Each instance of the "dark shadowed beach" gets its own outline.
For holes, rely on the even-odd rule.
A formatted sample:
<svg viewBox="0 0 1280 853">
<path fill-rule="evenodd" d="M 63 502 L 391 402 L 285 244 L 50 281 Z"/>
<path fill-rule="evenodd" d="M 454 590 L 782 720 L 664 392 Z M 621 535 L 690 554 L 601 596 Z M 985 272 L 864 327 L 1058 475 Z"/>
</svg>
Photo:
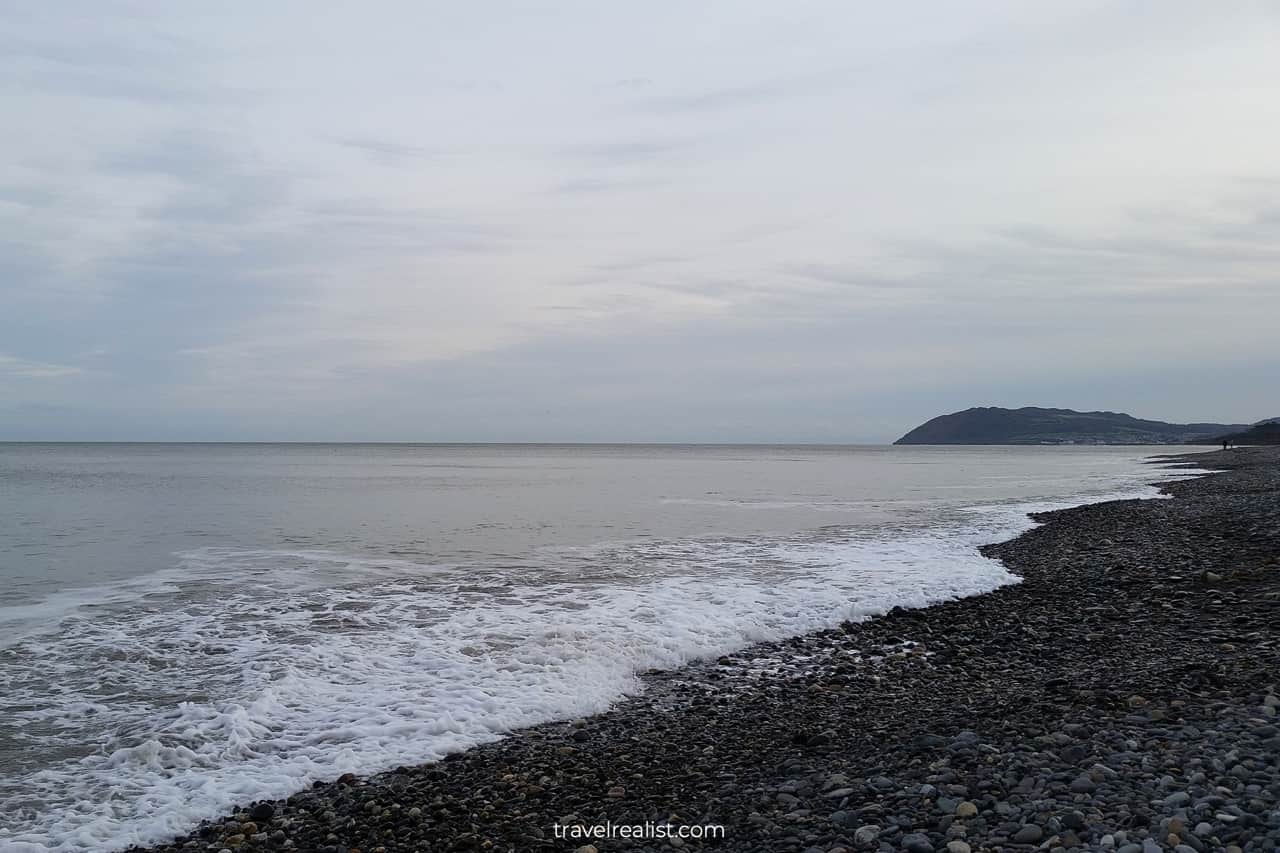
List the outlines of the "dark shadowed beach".
<svg viewBox="0 0 1280 853">
<path fill-rule="evenodd" d="M 1176 458 L 1176 463 L 1217 469 L 1219 473 L 1163 486 L 1172 499 L 1117 501 L 1045 513 L 1043 525 L 1009 542 L 986 547 L 1023 581 L 980 596 L 884 616 L 647 677 L 648 690 L 598 717 L 536 727 L 434 764 L 321 785 L 283 801 L 245 804 L 243 811 L 154 850 L 457 851 L 661 850 L 804 851 L 886 851 L 1113 850 L 1119 853 L 1274 851 L 1280 840 L 1280 448 L 1244 448 Z M 607 825 L 697 828 L 704 838 L 574 838 Z"/>
</svg>

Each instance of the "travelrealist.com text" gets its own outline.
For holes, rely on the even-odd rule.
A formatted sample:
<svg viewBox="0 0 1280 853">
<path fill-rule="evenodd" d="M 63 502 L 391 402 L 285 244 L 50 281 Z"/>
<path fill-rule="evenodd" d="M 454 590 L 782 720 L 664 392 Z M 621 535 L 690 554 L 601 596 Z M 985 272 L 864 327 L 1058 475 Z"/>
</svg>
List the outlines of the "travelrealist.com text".
<svg viewBox="0 0 1280 853">
<path fill-rule="evenodd" d="M 600 840 L 617 838 L 630 839 L 658 839 L 669 838 L 692 839 L 721 839 L 725 837 L 725 826 L 712 824 L 702 825 L 678 825 L 667 823 L 648 822 L 637 824 L 617 824 L 609 822 L 598 824 L 556 824 L 553 828 L 554 836 L 558 839 L 587 840 Z"/>
</svg>

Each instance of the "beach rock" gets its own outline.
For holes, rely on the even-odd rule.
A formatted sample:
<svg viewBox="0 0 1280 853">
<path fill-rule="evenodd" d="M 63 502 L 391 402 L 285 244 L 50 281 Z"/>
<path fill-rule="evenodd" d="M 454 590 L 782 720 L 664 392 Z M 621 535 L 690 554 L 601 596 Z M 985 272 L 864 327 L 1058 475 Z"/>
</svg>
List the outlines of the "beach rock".
<svg viewBox="0 0 1280 853">
<path fill-rule="evenodd" d="M 876 843 L 881 831 L 880 827 L 876 825 L 865 825 L 860 827 L 855 831 L 853 840 L 856 845 L 860 847 L 866 847 Z"/>
<path fill-rule="evenodd" d="M 1075 793 L 1093 793 L 1096 789 L 1096 784 L 1088 775 L 1079 775 L 1070 784 L 1070 790 Z"/>
<path fill-rule="evenodd" d="M 1040 842 L 1044 836 L 1043 830 L 1040 826 L 1033 824 L 1028 824 L 1023 826 L 1013 834 L 1012 839 L 1015 843 L 1026 844 L 1032 844 Z"/>
<path fill-rule="evenodd" d="M 827 730 L 814 735 L 808 738 L 806 745 L 812 747 L 824 746 L 831 743 L 836 734 L 833 730 Z"/>
<path fill-rule="evenodd" d="M 901 848 L 908 853 L 934 853 L 934 847 L 929 839 L 926 835 L 919 833 L 911 833 L 903 836 L 901 844 Z"/>
</svg>

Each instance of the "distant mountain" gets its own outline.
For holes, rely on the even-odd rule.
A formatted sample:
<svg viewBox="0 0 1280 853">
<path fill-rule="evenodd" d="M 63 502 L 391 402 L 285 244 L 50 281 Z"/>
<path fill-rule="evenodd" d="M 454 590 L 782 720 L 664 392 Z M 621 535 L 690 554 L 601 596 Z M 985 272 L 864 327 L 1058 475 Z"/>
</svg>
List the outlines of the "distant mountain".
<svg viewBox="0 0 1280 853">
<path fill-rule="evenodd" d="M 1272 418 L 1261 421 L 1247 429 L 1225 435 L 1220 439 L 1241 445 L 1280 445 L 1280 418 Z"/>
<path fill-rule="evenodd" d="M 1127 414 L 1108 412 L 1080 412 L 1072 410 L 1031 407 L 1012 409 L 993 407 L 978 407 L 934 418 L 907 433 L 895 443 L 899 445 L 954 444 L 1013 444 L 1024 445 L 1047 444 L 1180 444 L 1209 443 L 1225 435 L 1250 430 L 1250 425 L 1206 423 L 1177 424 L 1135 418 Z"/>
</svg>

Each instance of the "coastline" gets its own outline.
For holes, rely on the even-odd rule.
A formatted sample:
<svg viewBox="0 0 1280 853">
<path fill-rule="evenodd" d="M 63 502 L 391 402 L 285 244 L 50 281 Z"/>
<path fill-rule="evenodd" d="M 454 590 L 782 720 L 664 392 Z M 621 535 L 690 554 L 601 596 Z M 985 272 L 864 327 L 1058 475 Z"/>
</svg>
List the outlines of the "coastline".
<svg viewBox="0 0 1280 853">
<path fill-rule="evenodd" d="M 1222 469 L 1210 477 L 1159 485 L 1176 499 L 1114 501 L 1041 514 L 1043 525 L 982 552 L 1000 559 L 1023 581 L 986 593 L 749 649 L 676 671 L 645 674 L 648 690 L 589 720 L 541 725 L 428 765 L 328 784 L 220 821 L 155 850 L 573 850 L 588 842 L 555 838 L 554 825 L 661 822 L 724 825 L 723 840 L 682 843 L 687 849 L 937 851 L 1054 849 L 1143 849 L 1274 850 L 1280 843 L 1276 680 L 1280 675 L 1280 451 L 1248 449 L 1162 458 L 1162 462 Z M 666 841 L 595 841 L 601 851 L 677 849 Z"/>
</svg>

